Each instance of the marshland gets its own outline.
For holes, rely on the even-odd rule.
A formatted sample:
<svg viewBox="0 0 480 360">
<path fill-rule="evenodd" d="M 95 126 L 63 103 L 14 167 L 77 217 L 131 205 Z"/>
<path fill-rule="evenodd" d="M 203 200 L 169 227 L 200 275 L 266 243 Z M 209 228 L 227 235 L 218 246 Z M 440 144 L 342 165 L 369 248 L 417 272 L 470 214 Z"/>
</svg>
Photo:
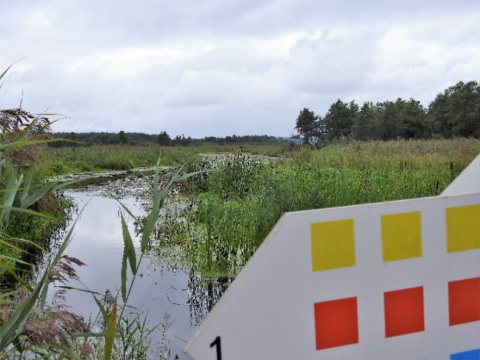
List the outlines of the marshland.
<svg viewBox="0 0 480 360">
<path fill-rule="evenodd" d="M 8 278 L 17 268 L 27 275 L 30 262 L 38 273 L 22 277 L 37 281 L 18 280 L 21 285 L 2 295 L 4 323 L 24 303 L 17 300 L 37 296 L 28 315 L 20 325 L 35 334 L 36 342 L 20 331 L 10 333 L 22 342 L 18 347 L 3 345 L 8 359 L 31 353 L 60 357 L 71 351 L 93 358 L 102 357 L 107 350 L 128 358 L 155 357 L 188 359 L 181 351 L 187 339 L 252 255 L 284 212 L 438 195 L 480 152 L 480 141 L 475 139 L 449 140 L 404 140 L 388 142 L 366 142 L 346 141 L 316 149 L 301 147 L 265 146 L 225 149 L 114 146 L 50 148 L 41 143 L 35 145 L 38 161 L 31 165 L 32 172 L 45 179 L 63 175 L 63 183 L 48 184 L 57 206 L 19 212 L 11 222 L 36 221 L 44 227 L 45 234 L 54 232 L 47 241 L 38 234 L 37 251 L 28 250 L 31 246 L 1 244 L 3 277 Z M 90 180 L 70 184 L 71 175 L 88 171 Z M 42 338 L 47 323 L 52 327 L 46 334 L 55 334 L 55 345 Z M 17 238 L 33 238 L 31 232 L 41 227 L 36 225 Z M 103 172 L 102 179 L 95 181 L 95 174 Z M 61 275 L 41 277 L 48 272 Z M 31 252 L 37 253 L 34 257 L 22 256 Z M 12 189 L 6 186 L 3 193 L 8 194 Z"/>
<path fill-rule="evenodd" d="M 172 139 L 164 132 L 155 137 L 137 133 L 101 134 L 52 134 L 50 114 L 33 115 L 22 108 L 0 110 L 1 141 L 0 148 L 0 359 L 48 358 L 53 359 L 189 359 L 182 350 L 188 338 L 226 290 L 285 212 L 379 202 L 439 195 L 480 152 L 479 128 L 470 115 L 477 112 L 478 84 L 458 84 L 436 98 L 427 112 L 417 101 L 365 103 L 361 110 L 356 104 L 336 101 L 323 118 L 304 108 L 297 118 L 295 139 L 278 139 L 267 136 L 204 138 L 201 144 L 183 136 Z M 466 104 L 451 94 L 467 94 L 472 109 L 462 117 L 456 115 Z M 135 136 L 154 140 L 141 143 L 131 140 Z M 97 135 L 109 145 L 92 141 Z"/>
</svg>

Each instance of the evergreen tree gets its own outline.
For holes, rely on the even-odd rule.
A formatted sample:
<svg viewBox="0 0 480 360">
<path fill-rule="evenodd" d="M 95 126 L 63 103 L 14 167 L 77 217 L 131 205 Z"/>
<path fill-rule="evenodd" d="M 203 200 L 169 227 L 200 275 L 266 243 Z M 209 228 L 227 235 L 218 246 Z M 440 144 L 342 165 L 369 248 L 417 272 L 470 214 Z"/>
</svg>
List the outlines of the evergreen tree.
<svg viewBox="0 0 480 360">
<path fill-rule="evenodd" d="M 159 134 L 157 137 L 157 141 L 158 145 L 163 146 L 170 146 L 171 144 L 171 139 L 167 132 L 165 131 L 164 131 L 160 133 Z"/>
</svg>

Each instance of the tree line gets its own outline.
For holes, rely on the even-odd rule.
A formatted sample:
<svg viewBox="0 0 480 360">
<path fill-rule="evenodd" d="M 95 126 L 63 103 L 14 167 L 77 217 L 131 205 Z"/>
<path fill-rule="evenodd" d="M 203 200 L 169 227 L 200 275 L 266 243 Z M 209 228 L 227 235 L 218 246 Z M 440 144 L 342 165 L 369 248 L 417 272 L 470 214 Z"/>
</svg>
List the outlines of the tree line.
<svg viewBox="0 0 480 360">
<path fill-rule="evenodd" d="M 87 132 L 83 133 L 69 132 L 59 132 L 53 133 L 54 137 L 62 140 L 50 143 L 49 146 L 56 147 L 70 147 L 82 145 L 116 145 L 120 144 L 127 145 L 149 145 L 172 146 L 231 145 L 251 145 L 272 144 L 289 141 L 288 139 L 278 138 L 273 136 L 263 135 L 249 135 L 239 136 L 235 135 L 223 137 L 216 137 L 212 136 L 196 139 L 182 135 L 178 135 L 172 138 L 165 130 L 157 134 L 148 134 L 136 132 L 129 132 L 121 131 L 117 133 L 105 132 Z"/>
<path fill-rule="evenodd" d="M 351 138 L 362 141 L 377 140 L 416 139 L 467 137 L 480 138 L 480 87 L 476 81 L 460 82 L 437 95 L 427 108 L 415 99 L 406 100 L 399 98 L 395 101 L 387 101 L 374 103 L 368 101 L 359 106 L 355 101 L 345 102 L 338 100 L 330 106 L 325 115 L 321 116 L 306 108 L 302 110 L 297 118 L 295 129 L 297 133 L 294 137 L 302 140 L 306 144 L 327 142 L 341 138 Z"/>
</svg>

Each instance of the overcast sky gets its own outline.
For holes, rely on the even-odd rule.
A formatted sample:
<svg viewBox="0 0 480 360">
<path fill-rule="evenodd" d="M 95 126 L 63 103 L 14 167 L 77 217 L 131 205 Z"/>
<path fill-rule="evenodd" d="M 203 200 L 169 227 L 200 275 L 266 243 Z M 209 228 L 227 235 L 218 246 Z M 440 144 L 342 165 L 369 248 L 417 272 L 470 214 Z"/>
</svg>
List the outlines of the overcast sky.
<svg viewBox="0 0 480 360">
<path fill-rule="evenodd" d="M 46 111 L 63 114 L 67 118 L 54 124 L 54 131 L 144 132 L 154 134 L 165 131 L 172 137 L 182 134 L 193 137 L 262 134 L 286 137 L 294 133 L 295 120 L 304 106 L 322 116 L 335 100 L 363 102 L 414 98 L 426 106 L 442 91 L 460 81 L 480 80 L 480 0 L 169 0 L 0 0 L 0 72 L 15 62 L 0 91 L 0 108 L 17 107 L 23 95 L 23 109 L 36 113 Z"/>
</svg>

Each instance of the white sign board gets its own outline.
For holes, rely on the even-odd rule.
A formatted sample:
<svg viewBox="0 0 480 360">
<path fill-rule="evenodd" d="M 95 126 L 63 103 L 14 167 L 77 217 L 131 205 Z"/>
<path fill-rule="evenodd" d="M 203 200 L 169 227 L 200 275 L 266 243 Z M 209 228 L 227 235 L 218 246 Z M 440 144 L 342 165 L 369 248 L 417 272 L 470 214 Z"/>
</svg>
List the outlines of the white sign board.
<svg viewBox="0 0 480 360">
<path fill-rule="evenodd" d="M 185 351 L 196 360 L 369 359 L 450 360 L 480 359 L 480 193 L 437 197 L 298 212 L 285 214 L 188 343 Z"/>
</svg>

